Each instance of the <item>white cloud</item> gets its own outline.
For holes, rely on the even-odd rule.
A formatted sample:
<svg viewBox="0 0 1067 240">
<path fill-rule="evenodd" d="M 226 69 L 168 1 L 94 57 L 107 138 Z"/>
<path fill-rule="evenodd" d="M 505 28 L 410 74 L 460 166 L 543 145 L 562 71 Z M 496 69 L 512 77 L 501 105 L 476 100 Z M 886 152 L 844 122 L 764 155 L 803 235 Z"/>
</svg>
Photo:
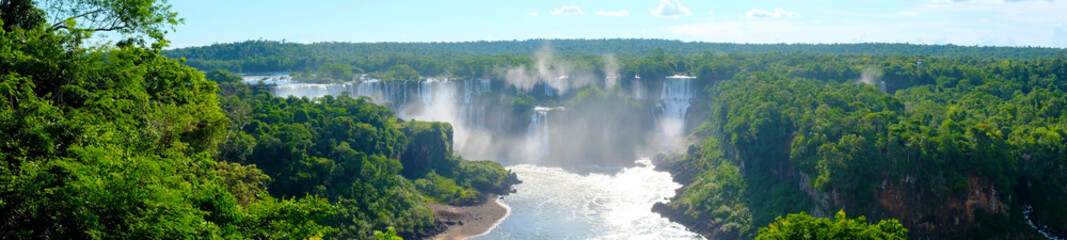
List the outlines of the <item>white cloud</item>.
<svg viewBox="0 0 1067 240">
<path fill-rule="evenodd" d="M 1067 47 L 1067 25 L 1059 24 L 1059 25 L 1052 27 L 1051 34 L 1052 38 L 1051 41 L 1052 46 L 1063 47 Z"/>
<path fill-rule="evenodd" d="M 788 17 L 786 18 L 799 17 L 800 15 L 799 13 L 786 11 L 781 8 L 777 8 L 773 11 L 768 11 L 760 9 L 753 8 L 748 13 L 747 11 L 746 16 L 753 18 L 775 18 Z"/>
<path fill-rule="evenodd" d="M 688 8 L 683 6 L 676 0 L 660 0 L 658 8 L 650 10 L 651 14 L 656 16 L 665 17 L 669 17 L 678 18 L 684 16 L 692 15 L 692 12 Z"/>
<path fill-rule="evenodd" d="M 714 15 L 714 11 L 709 11 L 708 14 L 710 15 Z"/>
<path fill-rule="evenodd" d="M 552 11 L 551 14 L 556 15 L 581 15 L 585 13 L 581 9 L 574 5 L 566 5 L 568 6 L 563 6 L 562 8 Z"/>
<path fill-rule="evenodd" d="M 538 13 L 535 11 L 533 11 L 528 14 L 528 15 L 532 17 L 534 17 L 538 16 Z"/>
<path fill-rule="evenodd" d="M 623 10 L 619 11 L 611 12 L 602 11 L 598 11 L 596 14 L 596 15 L 601 16 L 629 16 L 629 14 L 627 10 Z"/>
</svg>

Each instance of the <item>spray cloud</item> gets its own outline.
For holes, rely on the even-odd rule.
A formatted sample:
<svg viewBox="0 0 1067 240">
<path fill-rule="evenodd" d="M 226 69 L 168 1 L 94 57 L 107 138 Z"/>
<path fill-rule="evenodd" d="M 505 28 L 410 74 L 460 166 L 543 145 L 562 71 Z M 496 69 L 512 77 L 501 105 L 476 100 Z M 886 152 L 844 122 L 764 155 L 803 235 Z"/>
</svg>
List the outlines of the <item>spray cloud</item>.
<svg viewBox="0 0 1067 240">
<path fill-rule="evenodd" d="M 860 79 L 857 80 L 858 83 L 862 83 L 877 87 L 883 92 L 887 92 L 885 81 L 881 80 L 882 76 L 882 71 L 876 67 L 870 66 L 865 68 L 861 75 Z"/>
</svg>

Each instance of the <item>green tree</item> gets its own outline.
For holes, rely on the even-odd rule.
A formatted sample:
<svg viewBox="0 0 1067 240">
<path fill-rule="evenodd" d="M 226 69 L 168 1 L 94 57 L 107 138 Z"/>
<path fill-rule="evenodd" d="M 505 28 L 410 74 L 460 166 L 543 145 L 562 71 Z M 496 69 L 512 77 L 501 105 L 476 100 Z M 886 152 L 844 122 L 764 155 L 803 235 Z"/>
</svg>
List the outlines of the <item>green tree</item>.
<svg viewBox="0 0 1067 240">
<path fill-rule="evenodd" d="M 181 23 L 185 20 L 178 17 L 166 0 L 43 0 L 38 2 L 38 7 L 46 12 L 46 17 L 51 24 L 48 31 L 64 30 L 90 33 L 106 31 L 114 31 L 131 38 L 123 41 L 131 43 L 143 43 L 145 36 L 154 40 L 153 47 L 158 49 L 166 46 L 165 33 L 175 30 L 173 26 Z"/>
<path fill-rule="evenodd" d="M 32 29 L 45 23 L 44 12 L 39 9 L 34 7 L 33 0 L 0 0 L 0 19 L 4 23 L 2 28 L 6 31 L 12 31 L 16 28 L 27 29 Z"/>
<path fill-rule="evenodd" d="M 240 83 L 243 79 L 240 75 L 233 74 L 228 71 L 224 69 L 216 69 L 205 73 L 205 78 L 220 84 L 233 83 Z"/>
<path fill-rule="evenodd" d="M 387 232 L 385 232 L 375 231 L 374 236 L 374 240 L 403 240 L 403 238 L 399 237 L 396 232 L 395 228 L 390 227 Z"/>
<path fill-rule="evenodd" d="M 770 226 L 759 228 L 759 235 L 755 238 L 760 240 L 785 239 L 907 239 L 907 230 L 897 221 L 893 219 L 879 221 L 876 225 L 868 225 L 865 217 L 850 219 L 846 217 L 845 212 L 842 210 L 837 213 L 832 221 L 826 218 L 815 218 L 805 213 L 789 214 L 786 218 L 778 217 Z"/>
<path fill-rule="evenodd" d="M 393 80 L 404 80 L 413 81 L 419 79 L 419 73 L 410 66 L 401 64 L 402 65 L 396 65 L 389 68 L 388 75 L 388 79 Z"/>
<path fill-rule="evenodd" d="M 0 234 L 0 238 L 25 239 L 155 239 L 197 236 L 208 238 L 303 238 L 334 231 L 316 223 L 334 211 L 331 206 L 315 198 L 279 201 L 264 195 L 252 197 L 264 177 L 251 167 L 225 164 L 221 168 L 212 157 L 223 137 L 228 120 L 219 107 L 216 84 L 205 79 L 202 73 L 150 50 L 131 45 L 88 49 L 80 48 L 81 36 L 38 26 L 24 30 L 25 25 L 15 24 L 0 33 L 0 104 L 0 154 Z M 108 6 L 126 10 L 139 8 L 117 1 Z M 61 28 L 77 34 L 77 25 L 69 22 Z M 128 19 L 110 19 L 115 22 L 136 21 Z M 76 2 L 51 2 L 55 4 L 72 4 Z M 1 15 L 10 16 L 9 7 Z M 136 14 L 156 14 L 149 11 Z"/>
<path fill-rule="evenodd" d="M 351 66 L 347 64 L 335 63 L 326 63 L 319 67 L 317 76 L 321 78 L 328 78 L 330 82 L 340 82 L 352 80 L 354 75 Z"/>
</svg>

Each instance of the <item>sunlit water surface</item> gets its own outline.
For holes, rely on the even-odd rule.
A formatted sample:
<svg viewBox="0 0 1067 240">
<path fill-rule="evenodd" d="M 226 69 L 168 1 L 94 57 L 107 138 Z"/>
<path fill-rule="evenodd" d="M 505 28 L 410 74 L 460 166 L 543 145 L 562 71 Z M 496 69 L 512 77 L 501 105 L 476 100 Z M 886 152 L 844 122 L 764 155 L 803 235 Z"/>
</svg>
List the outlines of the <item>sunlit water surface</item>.
<svg viewBox="0 0 1067 240">
<path fill-rule="evenodd" d="M 472 239 L 701 239 L 700 236 L 686 230 L 682 225 L 671 222 L 650 210 L 654 203 L 666 201 L 681 185 L 674 182 L 668 173 L 655 171 L 648 160 L 638 160 L 638 166 L 603 172 L 616 172 L 612 174 L 593 173 L 579 174 L 555 167 L 546 167 L 524 164 L 507 167 L 524 183 L 515 186 L 516 192 L 504 197 L 500 202 L 511 209 L 510 214 L 495 228 L 488 233 Z"/>
</svg>

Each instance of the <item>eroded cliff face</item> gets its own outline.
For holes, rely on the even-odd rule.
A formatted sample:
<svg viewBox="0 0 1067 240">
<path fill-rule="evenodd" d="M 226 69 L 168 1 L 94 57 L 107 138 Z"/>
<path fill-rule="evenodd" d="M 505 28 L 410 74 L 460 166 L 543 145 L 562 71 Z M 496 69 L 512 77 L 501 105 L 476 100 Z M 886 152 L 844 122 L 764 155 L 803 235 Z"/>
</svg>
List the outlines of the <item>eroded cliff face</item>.
<svg viewBox="0 0 1067 240">
<path fill-rule="evenodd" d="M 991 214 L 1007 214 L 1009 205 L 1001 199 L 1001 195 L 991 182 L 981 177 L 974 175 L 969 175 L 967 180 L 965 193 L 944 197 L 931 196 L 920 192 L 915 183 L 908 178 L 896 183 L 885 181 L 873 194 L 879 208 L 892 218 L 898 219 L 901 223 L 915 231 L 934 233 L 955 232 L 977 227 L 975 214 L 978 209 Z"/>
<path fill-rule="evenodd" d="M 811 204 L 795 212 L 804 211 L 816 217 L 832 217 L 832 213 L 843 209 L 858 216 L 865 216 L 872 222 L 891 218 L 899 220 L 910 232 L 913 237 L 926 238 L 970 238 L 975 236 L 1000 237 L 1011 239 L 1027 239 L 1036 238 L 1037 234 L 1028 232 L 1001 233 L 995 232 L 990 235 L 977 234 L 983 223 L 981 215 L 998 217 L 1002 219 L 1013 219 L 1011 206 L 1019 205 L 1012 192 L 996 188 L 992 180 L 976 174 L 965 174 L 965 186 L 952 192 L 935 192 L 924 189 L 926 185 L 910 175 L 896 179 L 884 178 L 877 187 L 868 192 L 845 194 L 832 187 L 820 190 L 812 187 L 810 174 L 795 169 L 786 157 L 772 160 L 773 174 L 765 177 L 770 179 L 743 178 L 747 184 L 762 181 L 776 181 L 780 184 L 790 184 L 781 188 L 794 188 L 801 196 L 792 196 L 807 199 Z M 754 237 L 756 229 L 765 225 L 756 221 L 750 233 L 739 233 L 726 218 L 712 214 L 694 217 L 690 209 L 667 203 L 655 204 L 652 210 L 710 239 L 742 239 Z M 671 201 L 690 201 L 682 194 L 691 188 L 695 188 L 709 168 L 695 163 L 692 159 L 707 158 L 692 145 L 685 154 L 662 160 L 664 168 L 672 172 L 676 181 L 685 185 Z M 771 212 L 750 201 L 776 201 L 772 199 L 756 198 L 751 192 L 768 191 L 767 187 L 757 189 L 749 187 L 733 190 L 746 195 L 743 201 L 749 201 L 751 214 L 770 214 L 782 216 L 792 212 Z M 742 166 L 745 160 L 727 160 L 739 157 L 726 154 L 723 161 L 736 161 Z M 714 212 L 729 205 L 709 206 L 707 212 Z M 749 169 L 740 168 L 737 173 L 749 175 L 746 171 L 754 171 L 749 163 Z M 791 196 L 777 196 L 785 199 Z M 866 194 L 865 198 L 856 194 Z"/>
</svg>

